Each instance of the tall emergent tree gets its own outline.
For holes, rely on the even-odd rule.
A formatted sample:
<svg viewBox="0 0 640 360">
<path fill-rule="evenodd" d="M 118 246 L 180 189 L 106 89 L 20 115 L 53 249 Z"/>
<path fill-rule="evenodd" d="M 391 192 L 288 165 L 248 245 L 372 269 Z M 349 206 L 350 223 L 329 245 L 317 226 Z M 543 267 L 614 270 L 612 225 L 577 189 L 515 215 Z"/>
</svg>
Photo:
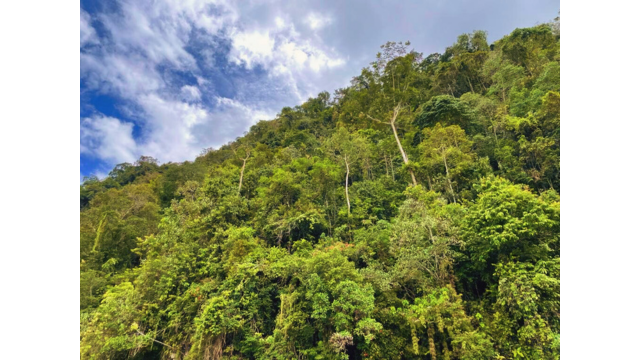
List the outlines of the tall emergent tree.
<svg viewBox="0 0 640 360">
<path fill-rule="evenodd" d="M 403 43 L 399 42 L 389 42 L 381 46 L 382 52 L 377 54 L 377 60 L 371 64 L 371 69 L 364 69 L 360 78 L 366 79 L 372 97 L 370 109 L 366 114 L 367 118 L 379 123 L 390 125 L 403 161 L 408 167 L 413 186 L 417 185 L 414 171 L 409 165 L 409 160 L 398 135 L 397 126 L 401 117 L 422 95 L 417 87 L 425 80 L 416 70 L 423 57 L 415 51 L 406 52 L 410 42 Z"/>
</svg>

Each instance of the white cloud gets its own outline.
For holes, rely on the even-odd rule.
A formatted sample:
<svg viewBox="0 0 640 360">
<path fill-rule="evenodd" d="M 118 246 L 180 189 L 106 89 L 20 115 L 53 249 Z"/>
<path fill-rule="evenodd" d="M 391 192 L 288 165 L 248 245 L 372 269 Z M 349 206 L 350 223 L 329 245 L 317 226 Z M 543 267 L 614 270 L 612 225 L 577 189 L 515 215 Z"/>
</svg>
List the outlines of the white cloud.
<svg viewBox="0 0 640 360">
<path fill-rule="evenodd" d="M 259 110 L 241 103 L 241 102 L 232 99 L 221 97 L 217 97 L 216 101 L 219 107 L 219 111 L 222 113 L 227 111 L 225 110 L 230 110 L 235 113 L 240 112 L 246 114 L 245 121 L 250 122 L 250 125 L 254 124 L 261 120 L 272 119 L 276 115 L 274 111 Z"/>
<path fill-rule="evenodd" d="M 328 25 L 332 22 L 332 18 L 328 16 L 319 14 L 314 12 L 311 12 L 306 18 L 306 24 L 313 30 L 318 30 L 323 28 Z"/>
<path fill-rule="evenodd" d="M 256 64 L 266 65 L 273 60 L 275 39 L 271 37 L 268 31 L 264 32 L 260 31 L 253 31 L 251 32 L 239 32 L 236 34 L 232 35 L 233 43 L 233 47 L 232 60 L 237 63 L 244 62 L 248 68 L 252 68 Z"/>
<path fill-rule="evenodd" d="M 166 0 L 162 1 L 146 0 L 119 0 L 120 10 L 115 13 L 103 13 L 96 15 L 109 35 L 109 41 L 105 41 L 99 49 L 87 49 L 81 53 L 81 73 L 88 87 L 117 95 L 130 100 L 142 94 L 164 90 L 166 82 L 157 67 L 164 66 L 173 70 L 198 72 L 197 64 L 192 54 L 187 49 L 193 29 L 201 29 L 213 35 L 222 29 L 225 24 L 232 23 L 237 17 L 235 10 L 223 1 L 191 0 Z M 89 15 L 81 9 L 81 43 L 96 39 L 95 30 L 89 26 Z"/>
<path fill-rule="evenodd" d="M 297 31 L 293 21 L 285 17 L 275 17 L 275 24 L 268 23 L 243 30 L 236 29 L 230 35 L 232 46 L 229 56 L 230 60 L 237 64 L 241 64 L 250 69 L 258 65 L 263 67 L 271 77 L 271 81 L 280 82 L 296 97 L 294 102 L 301 102 L 323 90 L 328 90 L 315 85 L 322 81 L 322 75 L 345 64 L 345 60 L 332 49 L 328 48 L 316 37 L 306 37 Z M 318 16 L 315 20 L 320 21 Z"/>
<path fill-rule="evenodd" d="M 190 101 L 197 101 L 201 99 L 201 93 L 198 87 L 190 85 L 184 85 L 181 89 L 181 93 L 183 100 Z"/>
<path fill-rule="evenodd" d="M 122 122 L 116 118 L 104 116 L 95 116 L 82 119 L 81 124 L 81 154 L 85 154 L 116 163 L 129 162 L 135 161 L 137 150 L 136 143 L 132 136 L 133 124 Z"/>
<path fill-rule="evenodd" d="M 260 120 L 274 118 L 275 111 L 268 112 L 250 107 L 232 99 L 221 97 L 215 98 L 215 109 L 211 112 L 200 105 L 168 100 L 154 94 L 140 97 L 138 103 L 150 120 L 143 123 L 143 133 L 136 141 L 133 137 L 133 124 L 121 121 L 115 118 L 102 115 L 96 115 L 81 120 L 81 154 L 92 156 L 114 164 L 125 162 L 133 162 L 141 155 L 151 155 L 161 162 L 182 161 L 195 158 L 202 149 L 214 145 L 221 145 L 240 136 L 239 129 L 246 129 Z"/>
<path fill-rule="evenodd" d="M 173 66 L 180 69 L 192 69 L 195 65 L 194 58 L 185 48 L 194 29 L 201 29 L 210 34 L 215 35 L 226 26 L 236 21 L 238 16 L 235 8 L 225 1 L 207 0 L 121 0 L 119 13 L 99 16 L 101 20 L 114 39 L 114 46 L 121 51 L 143 52 L 146 58 L 156 64 L 168 62 Z"/>
<path fill-rule="evenodd" d="M 286 25 L 284 19 L 278 16 L 275 19 L 276 28 L 281 29 L 283 29 Z"/>
<path fill-rule="evenodd" d="M 134 54 L 104 53 L 81 53 L 80 57 L 81 67 L 81 75 L 86 82 L 88 87 L 98 90 L 105 93 L 111 93 L 126 98 L 135 98 L 137 95 L 157 91 L 163 88 L 165 85 L 164 81 L 156 69 L 153 63 L 148 62 L 141 56 Z"/>
<path fill-rule="evenodd" d="M 344 59 L 328 49 L 323 49 L 322 44 L 314 44 L 308 39 L 303 39 L 301 35 L 297 33 L 292 22 L 286 23 L 284 19 L 278 18 L 275 28 L 261 28 L 248 31 L 236 31 L 231 34 L 232 48 L 230 59 L 237 63 L 244 63 L 249 69 L 259 64 L 268 69 L 274 68 L 278 71 L 292 68 L 299 71 L 311 70 L 317 72 L 344 64 Z"/>
<path fill-rule="evenodd" d="M 132 119 L 142 131 L 133 138 L 133 124 L 98 114 L 82 120 L 81 153 L 98 157 L 109 163 L 135 160 L 141 155 L 153 156 L 162 162 L 192 160 L 202 148 L 221 145 L 239 136 L 258 120 L 272 119 L 282 106 L 292 106 L 323 90 L 333 90 L 316 85 L 324 81 L 327 73 L 343 66 L 346 60 L 338 53 L 325 45 L 318 36 L 309 36 L 307 28 L 318 29 L 331 23 L 332 19 L 315 14 L 307 18 L 259 11 L 263 5 L 273 9 L 275 4 L 258 1 L 235 3 L 218 0 L 119 0 L 118 12 L 89 14 L 81 10 L 81 46 L 92 43 L 101 45 L 83 47 L 81 53 L 81 76 L 85 87 L 116 98 L 119 112 L 128 119 Z M 219 63 L 220 45 L 230 44 L 227 60 L 236 68 L 252 69 L 260 65 L 266 72 L 258 81 L 233 78 L 212 79 L 208 75 L 226 66 L 224 60 Z M 100 39 L 91 25 L 91 20 L 100 22 L 108 36 Z M 254 10 L 264 16 L 264 21 L 248 21 L 243 15 Z M 218 86 L 227 86 L 237 95 L 233 98 L 222 97 Z M 192 78 L 185 85 L 185 77 Z"/>
<path fill-rule="evenodd" d="M 211 121 L 207 121 L 196 125 L 193 129 L 198 138 L 198 144 L 200 144 L 200 149 L 211 146 L 211 139 L 215 139 L 218 145 L 221 145 L 235 139 L 237 137 L 242 135 L 242 132 L 247 130 L 254 124 L 261 120 L 273 119 L 278 111 L 253 107 L 232 99 L 223 97 L 215 97 L 215 109 L 210 114 Z"/>
<path fill-rule="evenodd" d="M 187 22 L 168 18 L 159 9 L 142 2 L 122 2 L 122 16 L 101 16 L 100 18 L 105 27 L 110 33 L 114 40 L 114 50 L 122 53 L 141 52 L 147 60 L 155 64 L 166 62 L 177 68 L 189 68 L 195 63 L 194 59 L 184 48 L 184 43 L 188 38 L 191 28 Z M 157 3 L 162 7 L 161 1 Z"/>
<path fill-rule="evenodd" d="M 209 112 L 199 105 L 164 99 L 155 93 L 138 98 L 138 103 L 142 108 L 144 113 L 150 120 L 145 122 L 143 136 L 141 140 L 140 149 L 144 155 L 152 155 L 162 162 L 173 161 L 183 161 L 187 159 L 193 159 L 201 149 L 197 135 L 193 133 L 192 128 L 196 125 L 210 120 Z"/>
<path fill-rule="evenodd" d="M 97 36 L 95 30 L 91 25 L 91 18 L 89 14 L 81 9 L 80 12 L 80 47 L 84 46 L 85 44 L 96 43 L 97 41 Z"/>
</svg>

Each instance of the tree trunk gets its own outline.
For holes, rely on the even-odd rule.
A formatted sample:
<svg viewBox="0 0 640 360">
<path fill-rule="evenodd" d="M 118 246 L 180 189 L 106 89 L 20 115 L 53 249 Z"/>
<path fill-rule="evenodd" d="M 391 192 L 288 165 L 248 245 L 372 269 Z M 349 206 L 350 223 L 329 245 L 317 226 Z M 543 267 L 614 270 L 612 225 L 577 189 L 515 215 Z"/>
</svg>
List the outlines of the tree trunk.
<svg viewBox="0 0 640 360">
<path fill-rule="evenodd" d="M 445 153 L 442 153 L 444 163 L 446 172 L 446 176 L 449 187 L 450 190 L 453 198 L 454 203 L 456 203 L 455 195 L 450 178 L 450 176 Z"/>
<path fill-rule="evenodd" d="M 331 219 L 330 210 L 329 210 L 327 215 L 327 219 L 329 223 L 329 236 L 332 236 L 332 224 Z M 327 199 L 325 194 L 325 208 L 327 209 L 330 209 L 329 208 Z"/>
<path fill-rule="evenodd" d="M 392 179 L 395 183 L 395 176 L 393 160 L 394 159 L 390 158 L 390 164 L 392 175 Z"/>
<path fill-rule="evenodd" d="M 478 81 L 481 85 L 484 90 L 485 93 L 487 90 L 486 86 L 485 86 L 483 81 L 481 80 L 483 79 L 477 78 Z"/>
<path fill-rule="evenodd" d="M 387 157 L 385 152 L 384 156 L 385 164 L 386 175 L 388 176 L 389 174 L 388 166 L 388 162 Z"/>
<path fill-rule="evenodd" d="M 442 345 L 443 349 L 444 360 L 450 360 L 450 352 L 448 348 L 448 346 L 446 340 L 443 339 L 442 341 Z"/>
<path fill-rule="evenodd" d="M 475 94 L 475 92 L 473 88 L 472 84 L 469 77 L 467 75 L 466 77 L 471 90 L 471 92 Z"/>
<path fill-rule="evenodd" d="M 394 116 L 391 122 L 390 123 L 391 126 L 400 151 L 404 162 L 407 166 L 409 162 L 406 154 L 404 151 L 398 136 L 395 125 L 395 121 L 397 116 L 398 111 L 398 107 L 394 112 Z M 409 169 L 412 178 L 413 186 L 417 186 L 417 182 L 414 173 L 412 169 Z"/>
<path fill-rule="evenodd" d="M 389 122 L 383 122 L 368 115 L 372 120 L 385 124 L 389 124 L 393 131 L 396 141 L 404 162 L 408 166 L 409 162 L 406 154 L 399 139 L 395 125 L 395 122 L 399 114 L 402 107 L 402 103 L 398 103 L 394 109 L 392 117 Z M 413 186 L 417 186 L 417 182 L 413 170 L 409 169 L 412 179 Z M 392 171 L 393 175 L 393 162 L 391 160 Z"/>
<path fill-rule="evenodd" d="M 240 195 L 241 188 L 242 186 L 244 170 L 245 170 L 246 160 L 248 159 L 243 159 L 243 164 L 241 170 L 239 185 L 238 191 L 238 195 Z"/>
<path fill-rule="evenodd" d="M 429 350 L 431 356 L 431 360 L 436 360 L 436 351 L 434 339 L 435 333 L 433 326 L 433 324 L 429 324 L 428 326 Z"/>
<path fill-rule="evenodd" d="M 346 167 L 345 189 L 346 199 L 348 207 L 348 213 L 350 216 L 350 203 L 348 189 L 348 185 L 349 169 L 349 165 L 345 157 L 344 159 Z"/>
</svg>

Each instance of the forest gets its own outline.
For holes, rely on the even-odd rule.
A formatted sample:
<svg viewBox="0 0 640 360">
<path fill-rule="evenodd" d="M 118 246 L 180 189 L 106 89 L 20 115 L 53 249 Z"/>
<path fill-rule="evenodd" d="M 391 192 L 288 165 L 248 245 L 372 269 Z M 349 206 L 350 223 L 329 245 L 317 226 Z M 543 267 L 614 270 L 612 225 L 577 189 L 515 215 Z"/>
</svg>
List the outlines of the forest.
<svg viewBox="0 0 640 360">
<path fill-rule="evenodd" d="M 145 155 L 136 162 L 116 165 L 106 178 L 87 177 L 80 187 L 80 353 L 84 359 L 560 359 L 560 40 L 558 19 L 549 23 L 518 29 L 490 45 L 484 30 L 461 35 L 443 52 L 426 56 L 412 49 L 410 42 L 388 42 L 347 88 L 321 93 L 298 106 L 283 108 L 274 120 L 257 122 L 241 137 L 217 149 L 205 149 L 194 161 L 161 164 Z"/>
</svg>

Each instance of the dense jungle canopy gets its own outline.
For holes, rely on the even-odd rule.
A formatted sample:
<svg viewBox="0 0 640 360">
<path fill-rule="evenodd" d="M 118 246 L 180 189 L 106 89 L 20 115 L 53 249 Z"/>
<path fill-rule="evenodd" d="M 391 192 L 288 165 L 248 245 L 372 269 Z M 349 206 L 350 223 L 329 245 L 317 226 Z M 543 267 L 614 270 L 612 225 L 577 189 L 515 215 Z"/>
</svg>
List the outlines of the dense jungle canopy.
<svg viewBox="0 0 640 360">
<path fill-rule="evenodd" d="M 335 94 L 323 92 L 299 106 L 283 108 L 275 119 L 256 123 L 245 135 L 215 150 L 206 148 L 193 162 L 160 164 L 150 156 L 116 166 L 105 179 L 87 178 L 80 187 L 80 349 L 82 359 L 559 359 L 560 341 L 560 36 L 557 22 L 517 30 L 490 45 L 483 30 L 462 35 L 441 54 L 422 55 L 400 41 L 384 44 L 373 62 Z"/>
</svg>

